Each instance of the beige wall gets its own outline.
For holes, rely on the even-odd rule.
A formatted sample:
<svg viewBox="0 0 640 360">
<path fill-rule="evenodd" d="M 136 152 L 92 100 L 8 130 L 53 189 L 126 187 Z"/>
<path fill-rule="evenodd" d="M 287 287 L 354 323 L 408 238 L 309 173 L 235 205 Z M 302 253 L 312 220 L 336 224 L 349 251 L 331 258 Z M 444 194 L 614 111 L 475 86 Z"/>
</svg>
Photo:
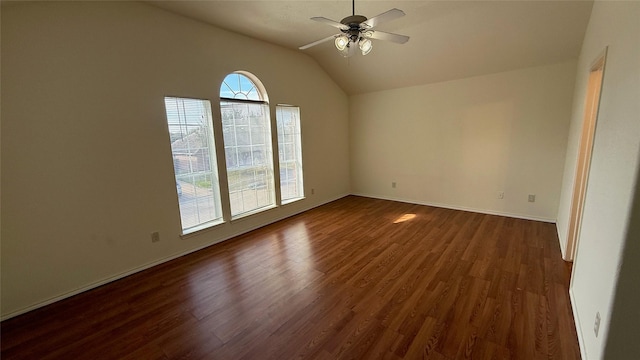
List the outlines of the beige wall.
<svg viewBox="0 0 640 360">
<path fill-rule="evenodd" d="M 1 314 L 7 317 L 161 261 L 223 240 L 232 236 L 349 194 L 348 133 L 348 97 L 309 56 L 231 33 L 144 4 L 127 2 L 62 2 L 2 4 L 2 175 Z M 220 119 L 217 100 L 220 83 L 227 73 L 243 69 L 256 75 L 265 85 L 272 105 L 282 102 L 301 106 L 306 200 L 217 227 L 212 230 L 181 240 L 178 208 L 163 97 L 169 95 L 211 99 L 215 121 Z M 150 232 L 159 231 L 161 242 L 151 243 Z"/>
<path fill-rule="evenodd" d="M 575 61 L 548 66 L 531 68 L 440 83 L 352 96 L 350 98 L 350 143 L 352 192 L 375 197 L 549 221 L 555 221 L 563 166 L 575 73 Z M 534 203 L 528 202 L 528 193 L 537 195 Z M 504 199 L 498 199 L 498 191 L 504 191 Z M 396 188 L 391 187 L 392 182 L 396 182 Z"/>
<path fill-rule="evenodd" d="M 605 344 L 625 344 L 623 348 L 607 347 L 607 359 L 636 359 L 640 354 L 638 340 L 638 323 L 640 319 L 637 302 L 631 306 L 629 300 L 638 298 L 638 276 L 640 269 L 638 255 L 638 238 L 631 235 L 638 233 L 638 223 L 631 221 L 631 204 L 638 182 L 636 171 L 640 157 L 640 22 L 640 2 L 598 2 L 594 4 L 578 64 L 574 101 L 557 225 L 562 248 L 566 248 L 566 238 L 570 206 L 588 75 L 591 64 L 608 45 L 608 50 L 583 216 L 579 242 L 573 270 L 571 293 L 583 358 L 594 359 L 604 358 Z M 596 312 L 601 314 L 600 336 L 595 336 L 593 329 Z M 625 321 L 612 322 L 613 313 Z M 607 338 L 610 331 L 616 338 Z"/>
<path fill-rule="evenodd" d="M 2 4 L 1 34 L 2 38 L 1 221 L 1 313 L 4 318 L 182 254 L 187 253 L 352 192 L 379 197 L 552 221 L 558 218 L 558 231 L 564 248 L 571 188 L 588 66 L 606 45 L 609 50 L 582 230 L 571 293 L 584 358 L 623 358 L 637 354 L 638 292 L 638 204 L 631 210 L 640 153 L 640 98 L 638 2 L 596 2 L 578 65 L 575 92 L 576 64 L 571 62 L 415 87 L 346 97 L 309 56 L 230 33 L 139 3 L 7 3 Z M 212 100 L 214 121 L 219 118 L 216 100 L 218 88 L 227 72 L 246 69 L 261 78 L 272 102 L 301 105 L 307 199 L 184 239 L 179 238 L 180 226 L 163 102 L 164 95 L 204 98 Z M 600 336 L 596 338 L 592 329 L 596 310 L 603 316 Z M 159 230 L 161 241 L 152 245 L 149 233 Z M 526 202 L 529 192 L 537 195 L 535 204 Z M 505 191 L 504 200 L 497 199 L 497 191 Z"/>
<path fill-rule="evenodd" d="M 640 302 L 640 289 L 638 275 L 640 271 L 640 188 L 640 166 L 636 178 L 635 195 L 629 217 L 629 225 L 626 234 L 626 240 L 620 260 L 620 268 L 611 313 L 607 339 L 604 351 L 604 358 L 613 360 L 640 357 L 640 331 L 638 325 L 640 321 L 640 311 L 637 306 Z"/>
</svg>

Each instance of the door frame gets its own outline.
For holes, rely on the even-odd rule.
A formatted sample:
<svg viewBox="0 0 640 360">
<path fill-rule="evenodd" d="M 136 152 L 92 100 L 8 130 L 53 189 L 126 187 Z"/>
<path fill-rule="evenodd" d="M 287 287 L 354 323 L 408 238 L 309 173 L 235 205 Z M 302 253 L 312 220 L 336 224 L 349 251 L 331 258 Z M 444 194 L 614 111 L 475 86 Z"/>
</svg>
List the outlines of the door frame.
<svg viewBox="0 0 640 360">
<path fill-rule="evenodd" d="M 580 232 L 586 194 L 596 128 L 606 61 L 608 47 L 605 47 L 592 63 L 589 69 L 589 77 L 588 79 L 580 141 L 578 151 L 569 218 L 569 222 L 565 252 L 565 260 L 569 261 L 573 261 L 576 255 L 580 236 Z"/>
</svg>

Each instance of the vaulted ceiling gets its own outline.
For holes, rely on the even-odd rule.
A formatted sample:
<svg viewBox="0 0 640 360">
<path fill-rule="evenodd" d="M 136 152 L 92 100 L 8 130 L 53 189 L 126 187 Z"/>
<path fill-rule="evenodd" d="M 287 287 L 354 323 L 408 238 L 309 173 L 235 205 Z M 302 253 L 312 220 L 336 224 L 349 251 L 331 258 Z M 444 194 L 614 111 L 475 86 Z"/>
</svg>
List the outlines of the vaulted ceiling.
<svg viewBox="0 0 640 360">
<path fill-rule="evenodd" d="M 592 2 L 584 0 L 562 1 L 555 0 L 545 1 L 397 1 L 355 0 L 355 12 L 370 18 L 392 8 L 402 9 L 407 16 L 380 25 L 375 29 L 411 36 L 410 41 L 402 45 L 375 40 L 373 51 L 364 57 L 359 53 L 350 58 L 343 58 L 330 41 L 305 50 L 349 95 L 451 80 L 577 59 L 591 11 Z M 202 1 L 180 0 L 176 1 L 147 1 L 158 7 L 232 31 L 298 51 L 298 47 L 339 32 L 335 28 L 310 20 L 313 16 L 321 16 L 338 21 L 352 13 L 352 3 L 348 0 L 332 0 L 310 1 L 299 0 L 279 1 L 212 0 Z"/>
</svg>

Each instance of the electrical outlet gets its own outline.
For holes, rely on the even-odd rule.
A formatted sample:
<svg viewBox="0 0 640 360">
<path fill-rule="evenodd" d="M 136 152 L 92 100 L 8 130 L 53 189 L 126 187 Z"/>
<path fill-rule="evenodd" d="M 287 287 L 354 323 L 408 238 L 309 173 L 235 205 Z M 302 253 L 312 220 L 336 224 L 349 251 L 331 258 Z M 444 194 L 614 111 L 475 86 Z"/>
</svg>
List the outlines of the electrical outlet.
<svg viewBox="0 0 640 360">
<path fill-rule="evenodd" d="M 535 202 L 536 195 L 534 194 L 529 194 L 528 197 L 528 202 Z"/>
<path fill-rule="evenodd" d="M 396 182 L 392 182 L 391 185 L 392 188 L 396 188 Z"/>
<path fill-rule="evenodd" d="M 152 243 L 155 243 L 160 241 L 160 239 L 159 232 L 155 232 L 151 233 L 151 239 Z"/>
<path fill-rule="evenodd" d="M 314 195 L 315 194 L 315 190 L 313 187 L 311 190 L 311 195 Z"/>
<path fill-rule="evenodd" d="M 601 322 L 601 318 L 599 312 L 596 313 L 596 314 L 594 326 L 594 332 L 596 337 L 598 337 L 600 322 Z"/>
<path fill-rule="evenodd" d="M 499 200 L 500 199 L 504 199 L 504 191 L 499 191 L 497 196 Z"/>
</svg>

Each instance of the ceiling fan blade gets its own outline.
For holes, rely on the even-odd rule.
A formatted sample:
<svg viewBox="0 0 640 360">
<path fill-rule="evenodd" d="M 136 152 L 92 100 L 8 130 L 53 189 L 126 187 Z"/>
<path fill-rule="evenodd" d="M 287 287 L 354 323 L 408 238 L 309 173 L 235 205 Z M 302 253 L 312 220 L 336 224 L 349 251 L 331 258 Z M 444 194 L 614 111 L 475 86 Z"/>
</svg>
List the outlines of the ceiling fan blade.
<svg viewBox="0 0 640 360">
<path fill-rule="evenodd" d="M 370 29 L 382 23 L 399 18 L 406 15 L 403 11 L 396 8 L 394 8 L 374 17 L 367 20 L 361 23 L 361 28 L 366 29 Z"/>
<path fill-rule="evenodd" d="M 389 41 L 396 43 L 402 44 L 406 43 L 409 39 L 409 37 L 408 36 L 391 33 L 380 31 L 375 31 L 371 30 L 372 34 L 368 35 L 369 38 L 380 40 Z"/>
<path fill-rule="evenodd" d="M 306 45 L 302 46 L 299 47 L 300 50 L 304 50 L 316 45 L 329 41 L 335 39 L 335 38 L 340 35 L 333 35 L 328 37 L 311 43 Z"/>
<path fill-rule="evenodd" d="M 348 26 L 336 21 L 323 17 L 312 17 L 311 20 L 318 21 L 337 28 L 342 30 L 346 30 L 350 28 Z"/>
</svg>

